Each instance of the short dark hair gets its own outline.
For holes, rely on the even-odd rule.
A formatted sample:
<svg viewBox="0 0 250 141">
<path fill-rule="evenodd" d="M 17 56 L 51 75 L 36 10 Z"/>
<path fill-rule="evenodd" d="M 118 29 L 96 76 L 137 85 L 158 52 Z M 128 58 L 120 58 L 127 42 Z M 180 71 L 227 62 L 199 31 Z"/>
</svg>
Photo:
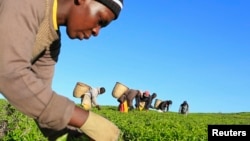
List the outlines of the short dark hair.
<svg viewBox="0 0 250 141">
<path fill-rule="evenodd" d="M 173 103 L 172 100 L 170 100 L 167 102 L 171 105 Z"/>
<path fill-rule="evenodd" d="M 157 95 L 158 94 L 154 93 L 152 95 L 153 98 L 157 97 Z"/>
<path fill-rule="evenodd" d="M 104 92 L 106 91 L 104 87 L 101 87 L 100 90 L 100 94 L 106 93 Z"/>
</svg>

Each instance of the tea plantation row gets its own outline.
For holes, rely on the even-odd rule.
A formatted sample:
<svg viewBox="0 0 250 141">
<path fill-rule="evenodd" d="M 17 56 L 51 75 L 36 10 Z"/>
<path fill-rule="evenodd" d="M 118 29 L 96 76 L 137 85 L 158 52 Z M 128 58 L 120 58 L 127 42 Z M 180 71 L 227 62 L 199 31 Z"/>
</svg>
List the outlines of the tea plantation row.
<svg viewBox="0 0 250 141">
<path fill-rule="evenodd" d="M 116 124 L 120 128 L 122 132 L 120 136 L 119 141 L 207 141 L 207 128 L 208 124 L 235 124 L 250 125 L 250 113 L 195 113 L 191 113 L 187 116 L 172 112 L 159 113 L 159 112 L 153 110 L 145 111 L 139 111 L 135 110 L 127 113 L 122 113 L 117 111 L 117 107 L 113 106 L 102 106 L 102 110 L 93 109 L 93 111 L 107 118 Z M 34 121 L 20 113 L 11 106 L 4 100 L 0 100 L 0 106 L 1 110 L 0 115 L 0 140 L 7 141 L 45 141 L 47 140 L 41 133 L 38 129 Z M 82 137 L 74 140 L 75 141 L 86 140 L 86 137 L 83 135 Z M 4 121 L 8 122 L 8 126 L 3 131 L 3 125 Z M 66 141 L 66 138 L 61 138 L 60 141 Z M 108 133 L 108 128 L 107 131 L 103 131 Z"/>
</svg>

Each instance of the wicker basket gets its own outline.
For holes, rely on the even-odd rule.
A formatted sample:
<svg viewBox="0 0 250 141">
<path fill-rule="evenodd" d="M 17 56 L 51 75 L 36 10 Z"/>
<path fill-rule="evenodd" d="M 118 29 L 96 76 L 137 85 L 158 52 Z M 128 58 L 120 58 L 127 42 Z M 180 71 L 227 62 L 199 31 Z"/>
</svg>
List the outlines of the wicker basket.
<svg viewBox="0 0 250 141">
<path fill-rule="evenodd" d="M 124 92 L 126 92 L 129 88 L 123 84 L 119 82 L 116 82 L 116 83 L 113 89 L 112 94 L 112 95 L 114 98 L 118 98 L 124 94 Z"/>
<path fill-rule="evenodd" d="M 162 101 L 163 100 L 156 99 L 154 104 L 154 108 L 157 109 Z"/>
<path fill-rule="evenodd" d="M 90 90 L 90 86 L 86 84 L 81 82 L 77 82 L 73 92 L 73 96 L 77 98 L 79 98 Z"/>
</svg>

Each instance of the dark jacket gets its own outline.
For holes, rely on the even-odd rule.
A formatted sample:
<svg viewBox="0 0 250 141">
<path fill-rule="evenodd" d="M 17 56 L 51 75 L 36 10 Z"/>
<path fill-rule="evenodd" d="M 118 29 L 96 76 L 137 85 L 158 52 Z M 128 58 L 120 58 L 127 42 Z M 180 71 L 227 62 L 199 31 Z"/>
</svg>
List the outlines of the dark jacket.
<svg viewBox="0 0 250 141">
<path fill-rule="evenodd" d="M 183 114 L 187 114 L 189 111 L 189 106 L 187 102 L 185 101 L 180 105 L 179 112 L 179 113 Z"/>
<path fill-rule="evenodd" d="M 152 108 L 151 103 L 152 105 L 152 102 L 155 97 L 154 97 L 151 95 L 148 96 L 150 97 L 145 97 L 144 95 L 140 96 L 142 95 L 138 95 L 137 97 L 136 95 L 136 104 L 135 105 L 137 109 L 139 107 L 139 103 L 141 102 L 145 102 L 145 106 L 144 109 L 149 110 L 147 109 Z"/>
<path fill-rule="evenodd" d="M 163 111 L 166 111 L 164 110 L 169 111 L 169 107 L 172 103 L 172 101 L 171 100 L 167 101 L 169 100 L 165 101 L 162 101 L 159 105 L 157 109 L 159 109 Z"/>
</svg>

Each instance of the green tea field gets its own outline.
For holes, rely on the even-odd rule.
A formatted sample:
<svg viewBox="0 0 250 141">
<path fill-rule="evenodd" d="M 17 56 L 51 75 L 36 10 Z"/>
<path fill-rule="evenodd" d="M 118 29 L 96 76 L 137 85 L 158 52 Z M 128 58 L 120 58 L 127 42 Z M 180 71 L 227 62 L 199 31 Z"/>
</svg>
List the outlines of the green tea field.
<svg viewBox="0 0 250 141">
<path fill-rule="evenodd" d="M 120 136 L 119 141 L 204 141 L 208 140 L 208 135 L 207 131 L 208 125 L 213 125 L 222 124 L 229 125 L 233 124 L 242 125 L 250 125 L 250 112 L 240 113 L 190 113 L 186 116 L 173 112 L 169 112 L 161 113 L 153 110 L 145 111 L 139 111 L 135 110 L 127 113 L 122 113 L 117 111 L 117 107 L 113 106 L 102 106 L 102 110 L 93 109 L 93 111 L 107 118 L 116 124 L 122 131 Z M 0 140 L 7 141 L 45 141 L 47 140 L 41 133 L 33 120 L 25 116 L 19 112 L 14 108 L 8 104 L 5 100 L 0 100 Z M 83 140 L 87 140 L 84 135 L 76 139 L 70 139 L 73 141 Z M 66 135 L 58 140 L 63 141 L 70 140 Z M 107 131 L 103 131 L 108 133 L 108 128 Z"/>
</svg>

